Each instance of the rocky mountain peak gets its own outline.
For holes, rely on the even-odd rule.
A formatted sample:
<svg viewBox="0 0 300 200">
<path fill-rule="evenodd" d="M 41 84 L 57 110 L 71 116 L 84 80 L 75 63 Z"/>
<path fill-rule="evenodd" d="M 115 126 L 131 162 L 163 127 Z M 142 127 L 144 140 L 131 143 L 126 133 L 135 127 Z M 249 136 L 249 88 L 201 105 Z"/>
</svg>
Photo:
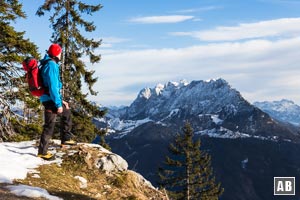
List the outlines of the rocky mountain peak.
<svg viewBox="0 0 300 200">
<path fill-rule="evenodd" d="M 179 89 L 188 85 L 190 83 L 185 80 L 181 80 L 180 82 L 169 82 L 165 84 L 158 83 L 154 88 L 151 88 L 147 87 L 143 89 L 140 91 L 138 96 L 137 99 L 141 98 L 142 99 L 148 99 L 152 97 L 152 98 L 157 96 L 164 95 L 169 92 L 172 91 Z"/>
<path fill-rule="evenodd" d="M 225 79 L 220 79 L 204 81 L 196 81 L 188 82 L 183 80 L 178 83 L 176 82 L 169 82 L 165 84 L 159 84 L 152 88 L 145 88 L 141 90 L 138 96 L 132 104 L 127 109 L 127 111 L 123 118 L 130 119 L 142 119 L 146 118 L 155 119 L 155 120 L 165 118 L 176 110 L 182 113 L 189 113 L 190 115 L 194 115 L 206 113 L 218 113 L 225 109 L 231 112 L 236 112 L 234 111 L 243 104 L 247 104 L 238 91 L 232 88 Z"/>
<path fill-rule="evenodd" d="M 128 134 L 134 129 L 146 123 L 151 123 L 158 124 L 165 127 L 170 127 L 174 130 L 178 130 L 187 121 L 191 122 L 194 128 L 200 134 L 204 134 L 213 135 L 217 137 L 228 137 L 232 138 L 241 137 L 250 137 L 255 136 L 273 139 L 284 138 L 290 140 L 299 140 L 298 135 L 293 128 L 287 127 L 282 123 L 270 117 L 270 115 L 249 103 L 236 89 L 232 88 L 226 80 L 219 78 L 204 81 L 200 80 L 188 82 L 182 81 L 178 83 L 174 82 L 169 82 L 165 84 L 158 84 L 153 88 L 144 88 L 130 106 L 123 108 L 112 113 L 108 123 L 116 133 L 120 134 L 118 137 Z M 286 100 L 282 102 L 286 105 L 290 105 L 292 103 Z"/>
</svg>

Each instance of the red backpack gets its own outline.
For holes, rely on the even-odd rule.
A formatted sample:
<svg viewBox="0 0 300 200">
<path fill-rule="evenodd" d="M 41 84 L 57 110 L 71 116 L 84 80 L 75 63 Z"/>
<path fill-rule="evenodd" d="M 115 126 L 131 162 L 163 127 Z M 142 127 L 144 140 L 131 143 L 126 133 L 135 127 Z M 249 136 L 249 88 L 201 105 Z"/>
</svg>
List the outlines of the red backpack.
<svg viewBox="0 0 300 200">
<path fill-rule="evenodd" d="M 33 96 L 35 96 L 39 97 L 43 95 L 48 93 L 48 88 L 46 88 L 43 84 L 42 76 L 41 75 L 41 71 L 43 67 L 49 60 L 44 62 L 43 64 L 38 65 L 38 60 L 34 58 L 30 57 L 29 57 L 25 59 L 22 64 L 24 69 L 27 73 L 26 72 L 26 77 L 30 92 Z"/>
</svg>

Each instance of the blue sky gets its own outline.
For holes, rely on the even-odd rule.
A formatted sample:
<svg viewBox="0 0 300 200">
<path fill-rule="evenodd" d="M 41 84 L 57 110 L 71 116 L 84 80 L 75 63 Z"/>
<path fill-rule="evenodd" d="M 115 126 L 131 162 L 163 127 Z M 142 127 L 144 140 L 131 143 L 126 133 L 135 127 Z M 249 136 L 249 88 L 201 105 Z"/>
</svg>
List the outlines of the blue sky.
<svg viewBox="0 0 300 200">
<path fill-rule="evenodd" d="M 300 105 L 300 0 L 167 0 L 153 0 L 149 1 L 133 0 L 111 0 L 95 1 L 89 0 L 83 2 L 100 3 L 104 6 L 97 14 L 86 18 L 93 21 L 97 27 L 96 32 L 85 34 L 89 38 L 103 39 L 103 44 L 97 51 L 103 56 L 100 63 L 92 65 L 88 64 L 89 68 L 96 70 L 96 74 L 99 78 L 94 88 L 99 91 L 99 95 L 90 99 L 105 105 L 128 105 L 134 100 L 141 89 L 147 87 L 154 87 L 159 83 L 165 83 L 184 79 L 188 81 L 224 78 L 234 88 L 241 92 L 242 96 L 250 102 L 259 101 L 289 99 Z M 15 25 L 18 30 L 26 31 L 26 36 L 38 45 L 42 54 L 50 44 L 49 40 L 52 32 L 47 16 L 40 18 L 34 15 L 39 3 L 32 4 L 27 0 L 23 0 L 24 10 L 28 16 L 27 20 L 19 20 Z"/>
</svg>

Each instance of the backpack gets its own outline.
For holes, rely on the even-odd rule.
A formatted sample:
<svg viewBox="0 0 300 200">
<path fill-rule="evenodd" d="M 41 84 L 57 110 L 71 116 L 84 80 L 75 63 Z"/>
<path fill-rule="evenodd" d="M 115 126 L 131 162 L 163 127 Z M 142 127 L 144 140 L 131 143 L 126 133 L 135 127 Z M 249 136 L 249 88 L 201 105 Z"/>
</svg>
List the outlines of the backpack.
<svg viewBox="0 0 300 200">
<path fill-rule="evenodd" d="M 23 68 L 27 73 L 26 72 L 26 77 L 30 92 L 33 96 L 41 97 L 43 94 L 49 94 L 49 92 L 48 88 L 43 85 L 43 82 L 41 74 L 41 70 L 43 70 L 43 66 L 51 59 L 47 60 L 42 63 L 38 64 L 38 60 L 34 58 L 30 57 L 28 57 L 22 62 Z"/>
</svg>

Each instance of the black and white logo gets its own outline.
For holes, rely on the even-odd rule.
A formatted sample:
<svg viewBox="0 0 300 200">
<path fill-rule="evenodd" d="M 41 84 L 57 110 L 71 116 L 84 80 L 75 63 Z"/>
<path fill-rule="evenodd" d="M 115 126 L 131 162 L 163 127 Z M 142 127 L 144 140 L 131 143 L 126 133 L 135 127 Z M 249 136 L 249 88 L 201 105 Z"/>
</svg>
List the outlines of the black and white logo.
<svg viewBox="0 0 300 200">
<path fill-rule="evenodd" d="M 295 195 L 295 177 L 274 177 L 274 195 Z"/>
</svg>

